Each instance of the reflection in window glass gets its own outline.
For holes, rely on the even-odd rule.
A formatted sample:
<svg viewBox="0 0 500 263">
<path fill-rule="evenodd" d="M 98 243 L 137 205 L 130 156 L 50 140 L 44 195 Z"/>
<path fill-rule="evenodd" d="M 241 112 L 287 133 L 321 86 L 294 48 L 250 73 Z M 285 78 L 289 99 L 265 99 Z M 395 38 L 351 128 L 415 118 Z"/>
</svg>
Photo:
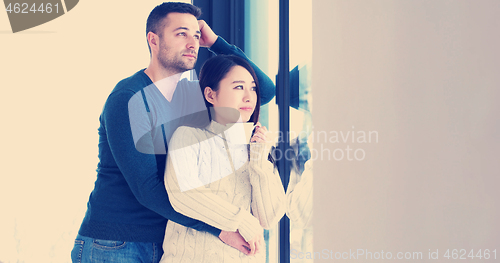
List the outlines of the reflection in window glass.
<svg viewBox="0 0 500 263">
<path fill-rule="evenodd" d="M 303 0 L 301 1 L 290 1 L 289 21 L 290 75 L 290 91 L 291 95 L 290 102 L 290 141 L 295 154 L 290 175 L 290 180 L 287 191 L 288 203 L 287 215 L 290 219 L 290 262 L 294 263 L 313 262 L 307 255 L 314 255 L 313 244 L 313 230 L 311 225 L 312 217 L 312 177 L 313 171 L 310 159 L 312 145 L 310 139 L 312 128 L 311 66 L 312 50 L 312 0 Z"/>
</svg>

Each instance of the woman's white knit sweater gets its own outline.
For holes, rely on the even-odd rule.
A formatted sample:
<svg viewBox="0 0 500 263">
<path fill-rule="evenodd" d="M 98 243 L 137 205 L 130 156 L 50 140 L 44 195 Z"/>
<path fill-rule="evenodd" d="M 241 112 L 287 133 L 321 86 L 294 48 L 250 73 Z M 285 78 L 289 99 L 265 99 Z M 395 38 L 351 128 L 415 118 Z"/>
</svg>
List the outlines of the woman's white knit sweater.
<svg viewBox="0 0 500 263">
<path fill-rule="evenodd" d="M 267 158 L 272 144 L 257 143 L 243 144 L 244 132 L 241 126 L 235 125 L 230 128 L 213 121 L 206 127 L 201 129 L 188 127 L 181 127 L 176 130 L 170 142 L 165 178 L 165 184 L 171 204 L 176 211 L 226 231 L 239 231 L 245 240 L 250 240 L 262 233 L 263 228 L 273 228 L 284 214 L 286 209 L 286 198 L 280 178 L 272 163 Z M 265 249 L 254 256 L 248 256 L 224 243 L 217 237 L 207 232 L 201 232 L 183 226 L 172 221 L 168 221 L 163 245 L 164 253 L 161 262 L 265 262 Z"/>
</svg>

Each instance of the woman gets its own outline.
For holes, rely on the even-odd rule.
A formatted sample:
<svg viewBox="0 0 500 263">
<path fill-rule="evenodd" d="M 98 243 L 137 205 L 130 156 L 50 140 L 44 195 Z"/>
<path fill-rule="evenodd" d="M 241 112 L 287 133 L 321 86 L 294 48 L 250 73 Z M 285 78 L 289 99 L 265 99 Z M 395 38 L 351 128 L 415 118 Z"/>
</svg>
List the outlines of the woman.
<svg viewBox="0 0 500 263">
<path fill-rule="evenodd" d="M 225 244 L 212 234 L 191 229 L 171 221 L 168 222 L 163 245 L 164 251 L 162 262 L 265 262 L 265 249 L 262 234 L 264 228 L 273 228 L 284 214 L 286 207 L 286 198 L 280 178 L 274 166 L 267 158 L 273 142 L 268 142 L 265 134 L 267 130 L 258 123 L 260 104 L 259 87 L 254 71 L 245 60 L 232 56 L 217 56 L 207 60 L 200 72 L 200 84 L 209 112 L 210 123 L 203 128 L 179 127 L 174 133 L 169 145 L 169 153 L 165 175 L 165 183 L 171 204 L 176 211 L 225 231 L 238 231 L 249 244 L 249 250 L 253 251 L 257 250 L 255 255 L 247 255 Z M 257 125 L 249 143 L 240 141 L 244 132 L 239 124 L 249 121 Z"/>
</svg>

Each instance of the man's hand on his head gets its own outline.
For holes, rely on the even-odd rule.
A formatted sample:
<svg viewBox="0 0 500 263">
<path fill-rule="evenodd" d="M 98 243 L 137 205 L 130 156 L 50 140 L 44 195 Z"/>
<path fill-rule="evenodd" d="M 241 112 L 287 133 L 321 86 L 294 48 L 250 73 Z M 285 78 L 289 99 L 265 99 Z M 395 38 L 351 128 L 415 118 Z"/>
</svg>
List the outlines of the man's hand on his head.
<svg viewBox="0 0 500 263">
<path fill-rule="evenodd" d="M 201 47 L 204 47 L 209 48 L 214 44 L 218 37 L 213 31 L 206 23 L 204 20 L 198 20 L 199 28 L 200 28 L 201 36 L 199 43 Z"/>
</svg>

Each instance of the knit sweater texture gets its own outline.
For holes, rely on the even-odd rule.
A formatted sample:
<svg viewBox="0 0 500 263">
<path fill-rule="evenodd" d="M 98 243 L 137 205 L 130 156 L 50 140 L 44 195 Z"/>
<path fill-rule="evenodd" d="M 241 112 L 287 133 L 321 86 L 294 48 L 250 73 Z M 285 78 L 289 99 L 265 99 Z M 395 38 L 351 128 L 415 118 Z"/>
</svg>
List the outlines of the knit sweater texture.
<svg viewBox="0 0 500 263">
<path fill-rule="evenodd" d="M 228 231 L 238 231 L 247 242 L 263 232 L 263 228 L 269 229 L 275 226 L 285 213 L 286 207 L 286 196 L 279 175 L 273 164 L 267 159 L 272 143 L 260 143 L 242 144 L 238 139 L 242 131 L 236 125 L 230 128 L 213 121 L 205 128 L 180 127 L 176 130 L 171 140 L 165 176 L 165 184 L 172 205 L 176 211 L 220 229 Z M 254 256 L 248 256 L 224 243 L 216 237 L 206 232 L 200 231 L 169 221 L 167 225 L 163 246 L 164 252 L 162 262 L 265 262 L 265 249 Z"/>
</svg>

